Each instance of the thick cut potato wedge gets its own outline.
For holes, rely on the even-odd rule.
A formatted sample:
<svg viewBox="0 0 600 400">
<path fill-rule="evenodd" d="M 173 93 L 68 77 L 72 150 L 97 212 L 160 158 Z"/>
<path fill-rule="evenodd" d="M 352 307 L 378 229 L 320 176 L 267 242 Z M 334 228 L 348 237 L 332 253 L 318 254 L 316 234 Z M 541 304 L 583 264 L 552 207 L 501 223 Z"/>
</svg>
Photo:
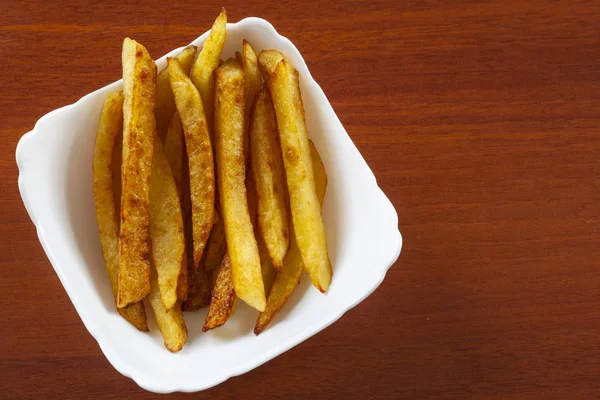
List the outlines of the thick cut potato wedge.
<svg viewBox="0 0 600 400">
<path fill-rule="evenodd" d="M 276 68 L 280 61 L 282 61 L 285 57 L 282 53 L 276 50 L 263 50 L 259 55 L 258 59 L 259 65 L 265 81 L 267 82 L 275 71 Z"/>
<path fill-rule="evenodd" d="M 280 140 L 289 194 L 294 233 L 306 271 L 309 273 L 314 286 L 322 292 L 328 291 L 332 276 L 332 271 L 328 253 L 327 243 L 324 226 L 320 211 L 320 206 L 315 188 L 313 170 L 303 105 L 300 90 L 298 73 L 284 57 L 277 66 L 268 83 L 276 113 Z"/>
<path fill-rule="evenodd" d="M 248 208 L 245 183 L 246 175 L 243 152 L 244 120 L 244 76 L 242 68 L 235 59 L 230 59 L 216 70 L 215 112 L 215 139 L 219 192 L 222 215 L 224 222 L 227 246 L 232 266 L 232 279 L 237 296 L 250 305 L 260 311 L 264 310 L 265 296 L 259 255 Z"/>
<path fill-rule="evenodd" d="M 237 300 L 232 281 L 232 269 L 229 255 L 226 252 L 219 269 L 212 293 L 212 297 L 208 313 L 204 325 L 202 329 L 204 332 L 222 326 L 229 318 L 233 314 Z"/>
<path fill-rule="evenodd" d="M 286 257 L 282 268 L 278 273 L 268 295 L 265 311 L 260 314 L 257 320 L 254 331 L 256 335 L 260 334 L 266 327 L 277 313 L 285 304 L 287 300 L 297 285 L 304 269 L 299 250 L 292 231 L 292 238 L 289 252 Z M 318 198 L 322 205 L 326 193 L 327 179 L 325 168 L 319 155 L 314 145 L 311 140 L 310 145 L 311 155 L 313 162 L 314 179 Z"/>
<path fill-rule="evenodd" d="M 165 347 L 172 352 L 177 352 L 182 349 L 187 340 L 188 333 L 181 309 L 181 302 L 177 301 L 175 305 L 169 311 L 164 308 L 159 287 L 157 280 L 156 271 L 152 271 L 151 286 L 151 292 L 149 296 L 149 301 L 154 313 L 159 329 L 164 340 Z"/>
<path fill-rule="evenodd" d="M 211 131 L 213 131 L 212 127 L 214 99 L 214 71 L 218 68 L 226 37 L 227 13 L 223 8 L 212 27 L 210 33 L 203 46 L 192 68 L 190 75 L 192 81 L 198 90 L 202 98 L 206 117 Z"/>
<path fill-rule="evenodd" d="M 186 244 L 182 261 L 181 273 L 179 277 L 178 288 L 178 298 L 183 301 L 187 301 L 188 287 L 188 258 L 187 237 L 191 237 L 191 226 L 187 221 L 191 219 L 187 158 L 185 150 L 183 127 L 179 114 L 175 111 L 170 123 L 164 143 L 164 152 L 172 172 L 180 201 L 184 226 L 184 235 Z M 191 253 L 191 246 L 189 252 Z"/>
<path fill-rule="evenodd" d="M 165 68 L 159 72 L 157 77 L 156 98 L 156 125 L 159 138 L 164 142 L 172 118 L 176 110 L 175 102 L 171 88 L 168 68 Z M 194 62 L 196 53 L 197 47 L 191 45 L 182 50 L 175 58 L 179 61 L 183 69 L 188 75 Z"/>
<path fill-rule="evenodd" d="M 250 133 L 251 163 L 257 190 L 257 221 L 260 234 L 265 244 L 270 258 L 275 268 L 279 270 L 282 264 L 289 247 L 289 221 L 286 201 L 285 197 L 286 191 L 285 174 L 281 152 L 277 139 L 278 131 L 275 113 L 267 88 L 263 86 L 256 96 L 250 126 Z"/>
<path fill-rule="evenodd" d="M 119 263 L 118 244 L 119 222 L 115 205 L 115 192 L 113 182 L 118 179 L 114 179 L 112 167 L 115 156 L 114 152 L 119 149 L 117 141 L 121 135 L 123 119 L 122 107 L 123 103 L 123 92 L 116 92 L 107 94 L 101 113 L 95 143 L 93 161 L 93 190 L 97 221 L 103 256 L 116 303 L 118 290 Z M 120 315 L 141 331 L 148 331 L 147 321 L 143 302 L 136 302 L 126 307 L 117 309 Z M 120 173 L 120 167 L 117 171 L 117 178 Z"/>
<path fill-rule="evenodd" d="M 159 138 L 155 139 L 150 192 L 150 232 L 152 248 L 152 254 L 158 277 L 158 284 L 165 310 L 170 310 L 175 304 L 178 299 L 178 285 L 183 264 L 185 245 L 183 222 L 180 200 L 174 178 Z"/>
<path fill-rule="evenodd" d="M 144 47 L 133 40 L 126 38 L 123 44 L 122 58 L 123 70 L 123 89 L 124 93 L 123 112 L 124 121 L 123 132 L 122 184 L 119 247 L 119 273 L 118 308 L 142 300 L 150 291 L 149 204 L 150 180 L 155 131 L 155 115 L 156 65 Z"/>
<path fill-rule="evenodd" d="M 193 268 L 198 269 L 201 258 L 213 224 L 215 191 L 214 174 L 214 164 L 211 141 L 200 95 L 177 60 L 168 58 L 168 64 L 170 79 L 178 112 L 181 118 L 184 130 L 185 142 L 188 159 L 192 217 L 193 247 Z"/>
</svg>

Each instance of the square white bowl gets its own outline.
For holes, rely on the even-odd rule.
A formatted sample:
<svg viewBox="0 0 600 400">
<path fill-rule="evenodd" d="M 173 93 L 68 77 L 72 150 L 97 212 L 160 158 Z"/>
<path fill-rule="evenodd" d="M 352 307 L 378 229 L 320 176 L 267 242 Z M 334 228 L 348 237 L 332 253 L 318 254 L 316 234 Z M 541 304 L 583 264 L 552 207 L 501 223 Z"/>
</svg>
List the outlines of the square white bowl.
<svg viewBox="0 0 600 400">
<path fill-rule="evenodd" d="M 237 23 L 228 24 L 224 58 L 232 56 L 241 48 L 242 39 L 248 39 L 257 51 L 274 48 L 285 53 L 299 72 L 309 134 L 320 152 L 329 177 L 323 212 L 333 270 L 333 281 L 327 294 L 322 294 L 312 287 L 306 274 L 284 308 L 259 337 L 252 332 L 258 313 L 241 303 L 236 313 L 225 326 L 207 333 L 200 332 L 207 310 L 184 314 L 189 332 L 188 342 L 180 353 L 173 354 L 166 350 L 151 311 L 147 306 L 151 334 L 140 333 L 117 314 L 101 252 L 95 216 L 92 189 L 92 155 L 99 114 L 106 94 L 121 88 L 122 82 L 118 81 L 83 97 L 76 103 L 50 112 L 39 120 L 32 131 L 24 135 L 17 146 L 16 157 L 20 173 L 18 182 L 22 199 L 37 230 L 40 242 L 88 331 L 92 334 L 110 363 L 122 374 L 131 378 L 141 387 L 153 392 L 198 391 L 217 385 L 230 377 L 242 374 L 275 357 L 327 327 L 374 291 L 382 281 L 386 272 L 399 256 L 402 244 L 395 209 L 378 186 L 374 176 L 340 122 L 322 90 L 311 76 L 301 54 L 289 40 L 279 34 L 267 21 L 257 18 L 247 18 Z M 157 61 L 159 70 L 166 66 L 166 57 L 176 55 L 180 49 L 176 49 Z M 201 47 L 207 36 L 207 32 L 191 43 Z"/>
</svg>

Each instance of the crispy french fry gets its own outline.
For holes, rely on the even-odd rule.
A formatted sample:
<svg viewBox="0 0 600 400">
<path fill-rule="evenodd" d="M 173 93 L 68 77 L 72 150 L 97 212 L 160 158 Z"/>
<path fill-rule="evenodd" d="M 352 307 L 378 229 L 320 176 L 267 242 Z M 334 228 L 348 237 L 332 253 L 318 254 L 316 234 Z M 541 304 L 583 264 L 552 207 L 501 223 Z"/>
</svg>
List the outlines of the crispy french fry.
<svg viewBox="0 0 600 400">
<path fill-rule="evenodd" d="M 256 94 L 259 90 L 262 84 L 262 78 L 258 63 L 257 56 L 251 44 L 244 39 L 242 47 L 242 65 L 244 70 L 245 82 L 245 87 L 244 91 L 245 100 L 246 118 L 249 117 L 251 108 Z"/>
<path fill-rule="evenodd" d="M 232 279 L 237 296 L 250 305 L 260 311 L 264 310 L 265 296 L 258 250 L 249 213 L 245 183 L 246 174 L 243 154 L 244 118 L 244 77 L 242 67 L 233 59 L 229 59 L 216 72 L 215 111 L 215 141 L 219 190 L 222 215 L 224 221 L 227 246 L 232 266 Z"/>
<path fill-rule="evenodd" d="M 186 158 L 183 125 L 179 113 L 175 111 L 171 119 L 164 142 L 164 152 L 172 172 L 180 199 L 183 199 L 183 189 L 184 181 L 187 181 L 184 171 L 186 162 Z"/>
<path fill-rule="evenodd" d="M 215 192 L 214 175 L 214 165 L 212 149 L 208 127 L 204 113 L 200 95 L 177 60 L 169 58 L 168 63 L 170 79 L 178 112 L 182 121 L 188 158 L 193 230 L 193 268 L 198 269 L 201 258 L 213 224 Z"/>
<path fill-rule="evenodd" d="M 182 269 L 185 244 L 181 206 L 174 178 L 167 159 L 164 153 L 162 144 L 157 136 L 155 140 L 150 191 L 150 233 L 152 248 L 152 254 L 158 277 L 158 285 L 165 310 L 170 310 L 175 304 L 178 299 L 178 285 Z"/>
<path fill-rule="evenodd" d="M 245 83 L 244 91 L 245 103 L 245 118 L 247 129 L 244 136 L 244 155 L 247 169 L 250 162 L 250 149 L 248 133 L 250 122 L 250 115 L 255 96 L 262 84 L 262 78 L 260 70 L 258 66 L 258 62 L 256 54 L 251 44 L 244 39 L 243 42 L 242 55 L 238 56 L 239 53 L 236 53 L 236 57 L 244 69 Z"/>
<path fill-rule="evenodd" d="M 232 281 L 232 269 L 229 255 L 226 252 L 219 269 L 212 293 L 212 297 L 208 313 L 202 330 L 205 332 L 212 329 L 222 326 L 234 312 L 237 297 L 235 293 Z"/>
<path fill-rule="evenodd" d="M 214 71 L 218 68 L 226 37 L 227 14 L 224 8 L 214 22 L 209 35 L 205 42 L 192 68 L 190 75 L 192 81 L 198 90 L 202 98 L 207 121 L 212 133 L 213 110 L 214 102 Z"/>
<path fill-rule="evenodd" d="M 226 240 L 223 220 L 215 209 L 215 216 L 213 228 L 207 244 L 204 256 L 204 266 L 207 271 L 209 271 L 221 265 L 226 249 Z"/>
<path fill-rule="evenodd" d="M 266 294 L 269 291 L 273 281 L 276 272 L 270 258 L 265 244 L 259 232 L 257 220 L 258 216 L 258 200 L 257 191 L 253 169 L 251 167 L 248 172 L 246 181 L 248 204 L 251 220 L 254 228 L 254 232 L 257 242 L 257 243 L 261 265 L 261 271 Z"/>
<path fill-rule="evenodd" d="M 285 174 L 280 147 L 277 141 L 278 130 L 275 112 L 267 88 L 263 86 L 255 98 L 250 127 L 250 142 L 252 170 L 257 189 L 257 219 L 260 235 L 264 241 L 269 256 L 275 268 L 279 271 L 289 247 L 289 221 L 285 195 L 286 191 Z"/>
<path fill-rule="evenodd" d="M 267 83 L 271 76 L 274 72 L 279 62 L 283 60 L 285 57 L 282 53 L 276 50 L 264 50 L 259 54 L 258 61 L 259 65 L 265 81 Z"/>
<path fill-rule="evenodd" d="M 159 138 L 164 142 L 172 118 L 176 110 L 176 106 L 170 84 L 168 68 L 165 68 L 157 74 L 156 99 L 156 125 Z M 189 75 L 193 62 L 194 63 L 197 47 L 190 45 L 184 49 L 175 57 L 180 63 L 184 71 Z"/>
<path fill-rule="evenodd" d="M 155 115 L 156 65 L 144 47 L 133 40 L 126 38 L 123 43 L 122 61 L 123 65 L 123 89 L 124 93 L 123 110 L 124 123 L 123 136 L 121 219 L 119 241 L 119 281 L 117 305 L 122 307 L 141 300 L 150 292 L 149 237 L 149 192 L 155 130 Z"/>
<path fill-rule="evenodd" d="M 119 223 L 115 200 L 116 195 L 121 193 L 115 193 L 114 183 L 120 174 L 120 158 L 114 153 L 119 149 L 118 142 L 123 125 L 123 95 L 121 91 L 107 94 L 101 113 L 95 143 L 93 161 L 93 190 L 97 221 L 102 251 L 114 298 L 116 303 L 117 298 L 119 269 L 118 241 Z M 136 302 L 126 307 L 117 309 L 120 315 L 141 331 L 148 331 L 147 321 L 143 302 Z M 117 170 L 117 176 L 115 177 L 112 167 L 114 159 L 118 159 Z"/>
<path fill-rule="evenodd" d="M 185 150 L 183 127 L 181 120 L 177 111 L 175 111 L 168 129 L 166 137 L 164 141 L 164 151 L 172 172 L 180 201 L 184 226 L 185 245 L 182 260 L 181 272 L 178 283 L 178 298 L 183 301 L 187 301 L 188 291 L 188 251 L 188 241 L 187 237 L 191 238 L 191 226 L 188 222 L 191 218 L 189 187 L 187 163 L 187 156 Z"/>
<path fill-rule="evenodd" d="M 306 270 L 309 274 L 314 286 L 322 292 L 326 292 L 331 282 L 332 274 L 331 264 L 329 258 L 325 230 L 320 211 L 320 207 L 315 188 L 313 170 L 303 105 L 300 90 L 298 73 L 284 57 L 277 66 L 268 83 L 276 114 L 290 200 L 290 205 L 293 223 L 293 228 L 300 253 Z"/>
<path fill-rule="evenodd" d="M 299 250 L 292 231 L 292 238 L 289 252 L 286 257 L 282 268 L 276 276 L 268 295 L 265 311 L 259 314 L 254 331 L 256 335 L 260 334 L 271 321 L 276 314 L 285 304 L 298 283 L 304 269 Z M 327 179 L 325 168 L 314 144 L 310 140 L 310 148 L 313 165 L 314 178 L 318 198 L 322 205 L 326 193 Z"/>
<path fill-rule="evenodd" d="M 164 308 L 159 287 L 157 280 L 156 271 L 152 271 L 151 284 L 151 291 L 149 297 L 149 301 L 154 313 L 159 329 L 164 340 L 165 347 L 172 352 L 177 352 L 181 350 L 186 342 L 188 333 L 181 309 L 181 302 L 178 300 L 174 306 L 169 311 Z"/>
</svg>

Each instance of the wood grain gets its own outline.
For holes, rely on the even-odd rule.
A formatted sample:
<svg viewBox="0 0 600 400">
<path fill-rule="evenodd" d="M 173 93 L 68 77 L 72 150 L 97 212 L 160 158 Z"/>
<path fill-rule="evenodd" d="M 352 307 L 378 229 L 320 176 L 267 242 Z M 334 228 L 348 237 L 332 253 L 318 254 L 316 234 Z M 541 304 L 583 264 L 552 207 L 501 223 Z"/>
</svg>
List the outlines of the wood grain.
<svg viewBox="0 0 600 400">
<path fill-rule="evenodd" d="M 349 133 L 397 210 L 405 245 L 399 260 L 376 292 L 327 330 L 261 367 L 194 396 L 198 398 L 311 398 L 315 399 L 426 398 L 592 398 L 600 394 L 600 131 L 600 1 L 401 1 L 391 0 L 307 2 L 279 0 L 143 2 L 70 0 L 66 1 L 4 1 L 0 3 L 0 51 L 5 66 L 0 71 L 0 189 L 0 398 L 156 398 L 113 370 L 82 324 L 45 255 L 19 197 L 14 152 L 17 141 L 44 113 L 71 102 L 120 77 L 120 43 L 127 34 L 144 44 L 154 56 L 190 41 L 208 28 L 222 4 L 233 22 L 247 16 L 264 17 L 297 45 Z M 173 394 L 171 398 L 192 398 L 185 394 Z"/>
</svg>

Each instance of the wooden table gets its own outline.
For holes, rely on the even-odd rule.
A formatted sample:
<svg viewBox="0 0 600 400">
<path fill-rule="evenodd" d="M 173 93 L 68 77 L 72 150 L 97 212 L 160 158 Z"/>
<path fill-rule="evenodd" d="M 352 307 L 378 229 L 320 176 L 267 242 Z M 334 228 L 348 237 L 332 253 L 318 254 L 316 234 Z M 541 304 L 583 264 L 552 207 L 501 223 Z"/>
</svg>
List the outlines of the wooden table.
<svg viewBox="0 0 600 400">
<path fill-rule="evenodd" d="M 39 117 L 119 78 L 121 40 L 129 35 L 143 43 L 156 56 L 187 43 L 207 29 L 223 4 L 233 22 L 247 16 L 263 16 L 297 45 L 347 130 L 397 210 L 404 239 L 403 252 L 378 290 L 333 326 L 263 366 L 195 396 L 199 398 L 310 398 L 314 399 L 427 398 L 589 398 L 600 393 L 600 7 L 599 1 L 333 1 L 306 3 L 299 1 L 201 1 L 151 2 L 69 0 L 64 2 L 4 1 L 0 4 L 0 52 L 4 66 L 0 71 L 0 178 L 0 398 L 154 398 L 112 368 L 84 327 L 41 248 L 19 196 L 14 151 L 19 137 L 31 128 Z"/>
</svg>

